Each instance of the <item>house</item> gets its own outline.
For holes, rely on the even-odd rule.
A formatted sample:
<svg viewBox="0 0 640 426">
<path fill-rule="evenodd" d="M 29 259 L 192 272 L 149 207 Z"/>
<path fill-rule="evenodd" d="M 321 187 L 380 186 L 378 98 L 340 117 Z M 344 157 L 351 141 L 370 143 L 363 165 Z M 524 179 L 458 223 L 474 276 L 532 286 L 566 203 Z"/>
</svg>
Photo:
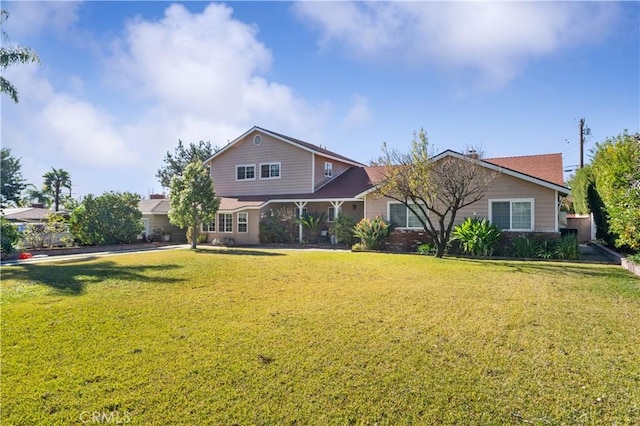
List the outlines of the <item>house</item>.
<svg viewBox="0 0 640 426">
<path fill-rule="evenodd" d="M 390 199 L 376 197 L 373 189 L 381 174 L 380 167 L 371 167 L 316 145 L 258 127 L 253 127 L 227 145 L 205 161 L 214 180 L 216 195 L 222 199 L 215 221 L 202 225 L 209 241 L 232 238 L 236 244 L 259 244 L 259 219 L 271 209 L 290 207 L 299 213 L 306 211 L 325 211 L 330 222 L 339 214 L 347 215 L 357 220 L 379 216 L 396 223 L 396 249 L 406 249 L 416 241 L 425 239 L 424 232 L 410 212 Z M 542 233 L 552 238 L 558 236 L 561 226 L 559 210 L 560 200 L 570 193 L 563 181 L 561 154 L 500 158 L 480 160 L 481 165 L 500 173 L 482 199 L 460 211 L 456 220 L 461 221 L 468 216 L 487 217 L 506 231 Z M 449 150 L 434 157 L 435 162 L 450 156 L 462 161 L 471 161 L 466 155 Z M 297 238 L 302 239 L 301 227 Z"/>
<path fill-rule="evenodd" d="M 146 238 L 155 239 L 159 241 L 186 242 L 186 230 L 180 228 L 170 223 L 168 215 L 170 204 L 169 200 L 165 198 L 164 194 L 152 194 L 149 199 L 144 199 L 139 202 L 138 207 L 142 214 L 142 221 L 144 225 L 143 233 Z"/>
</svg>

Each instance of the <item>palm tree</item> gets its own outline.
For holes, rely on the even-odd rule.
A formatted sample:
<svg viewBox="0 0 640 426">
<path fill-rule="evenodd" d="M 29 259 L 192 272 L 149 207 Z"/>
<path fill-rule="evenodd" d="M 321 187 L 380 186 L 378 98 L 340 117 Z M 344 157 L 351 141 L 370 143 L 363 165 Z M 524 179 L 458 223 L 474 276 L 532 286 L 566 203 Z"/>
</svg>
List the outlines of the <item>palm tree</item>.
<svg viewBox="0 0 640 426">
<path fill-rule="evenodd" d="M 61 192 L 63 188 L 69 189 L 69 196 L 71 196 L 71 185 L 72 185 L 69 173 L 63 169 L 56 169 L 52 167 L 52 170 L 43 175 L 44 180 L 43 189 L 45 192 L 53 196 L 54 200 L 54 210 L 58 212 L 61 199 Z"/>
<path fill-rule="evenodd" d="M 35 185 L 31 184 L 27 184 L 27 185 L 23 192 L 23 196 L 21 200 L 21 206 L 28 207 L 35 203 L 42 204 L 45 208 L 49 208 L 52 203 L 52 199 L 50 195 L 43 190 L 38 190 Z"/>
<path fill-rule="evenodd" d="M 4 74 L 4 70 L 8 67 L 15 64 L 26 64 L 32 62 L 40 63 L 37 53 L 27 47 L 11 45 L 6 42 L 9 36 L 2 29 L 0 35 L 3 45 L 0 49 L 0 69 Z M 8 80 L 1 76 L 0 77 L 0 93 L 7 93 L 15 103 L 18 103 L 18 92 L 14 85 Z M 8 10 L 0 10 L 0 29 L 9 16 Z"/>
</svg>

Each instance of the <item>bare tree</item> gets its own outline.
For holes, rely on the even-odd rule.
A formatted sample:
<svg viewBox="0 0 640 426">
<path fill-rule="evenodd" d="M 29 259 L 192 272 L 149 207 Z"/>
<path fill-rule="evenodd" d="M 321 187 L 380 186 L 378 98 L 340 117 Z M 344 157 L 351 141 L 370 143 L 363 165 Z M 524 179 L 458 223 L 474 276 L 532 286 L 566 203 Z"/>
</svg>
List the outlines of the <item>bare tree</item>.
<svg viewBox="0 0 640 426">
<path fill-rule="evenodd" d="M 479 152 L 469 149 L 467 155 L 457 154 L 434 156 L 426 134 L 422 128 L 419 133 L 414 134 L 410 152 L 406 153 L 395 150 L 389 150 L 385 144 L 383 148 L 383 155 L 371 163 L 376 166 L 382 166 L 382 176 L 374 192 L 375 196 L 389 198 L 404 204 L 410 212 L 414 214 L 436 246 L 436 257 L 442 257 L 449 241 L 458 211 L 462 208 L 480 200 L 489 188 L 498 173 L 482 165 Z"/>
</svg>

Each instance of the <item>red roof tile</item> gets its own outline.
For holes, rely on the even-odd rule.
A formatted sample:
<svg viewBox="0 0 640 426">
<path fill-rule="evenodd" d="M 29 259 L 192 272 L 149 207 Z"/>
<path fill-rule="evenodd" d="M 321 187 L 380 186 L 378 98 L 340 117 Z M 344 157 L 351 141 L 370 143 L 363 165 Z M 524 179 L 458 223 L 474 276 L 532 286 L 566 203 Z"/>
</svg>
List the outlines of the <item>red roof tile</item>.
<svg viewBox="0 0 640 426">
<path fill-rule="evenodd" d="M 553 183 L 561 186 L 565 186 L 563 175 L 563 165 L 561 153 L 547 154 L 512 157 L 492 158 L 484 159 L 485 161 L 501 167 L 507 168 L 515 171 Z"/>
</svg>

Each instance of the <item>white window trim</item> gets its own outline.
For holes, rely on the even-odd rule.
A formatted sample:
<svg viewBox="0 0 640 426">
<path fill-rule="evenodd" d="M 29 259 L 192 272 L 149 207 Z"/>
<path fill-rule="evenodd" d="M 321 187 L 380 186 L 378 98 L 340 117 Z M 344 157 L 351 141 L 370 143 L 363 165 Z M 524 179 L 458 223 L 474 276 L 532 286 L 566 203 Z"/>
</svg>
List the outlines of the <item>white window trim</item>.
<svg viewBox="0 0 640 426">
<path fill-rule="evenodd" d="M 390 222 L 391 220 L 391 215 L 390 213 L 391 205 L 400 205 L 404 206 L 407 211 L 407 219 L 408 217 L 408 207 L 404 204 L 400 202 L 394 201 L 388 201 L 387 204 L 387 217 Z M 396 226 L 395 229 L 404 230 L 423 230 L 424 228 L 420 226 L 421 227 L 419 227 L 418 227 Z M 412 204 L 414 203 L 409 203 Z M 428 211 L 427 214 L 428 216 Z"/>
<path fill-rule="evenodd" d="M 265 180 L 280 179 L 282 175 L 282 169 L 281 162 L 270 162 L 266 163 L 260 163 L 259 168 L 259 177 L 261 180 Z M 271 175 L 271 165 L 276 165 L 277 163 L 279 172 L 278 176 L 272 177 L 271 176 L 267 177 L 262 177 L 262 166 L 265 165 L 269 165 L 269 175 Z"/>
<path fill-rule="evenodd" d="M 324 176 L 327 177 L 332 177 L 332 162 L 325 162 L 324 165 Z"/>
<path fill-rule="evenodd" d="M 249 226 L 248 213 L 246 212 L 238 212 L 237 215 L 237 232 L 240 233 L 248 233 L 249 231 Z M 241 223 L 246 225 L 246 230 L 244 231 L 240 231 L 240 227 Z M 241 222 L 241 217 L 244 217 L 244 222 Z"/>
<path fill-rule="evenodd" d="M 248 181 L 252 181 L 256 180 L 256 168 L 255 164 L 243 164 L 239 165 L 236 165 L 235 172 L 235 180 L 239 182 Z M 245 177 L 246 175 L 246 168 L 249 167 L 253 167 L 254 171 L 254 177 L 252 178 L 238 179 L 238 170 L 241 166 L 245 168 Z"/>
<path fill-rule="evenodd" d="M 510 229 L 504 229 L 504 231 L 513 232 L 530 232 L 534 231 L 535 227 L 535 198 L 503 198 L 501 199 L 488 199 L 488 213 L 489 221 L 492 222 L 492 204 L 495 202 L 509 202 L 510 204 L 509 220 L 510 220 Z M 512 217 L 512 204 L 515 202 L 531 202 L 531 225 L 530 229 L 517 229 L 511 227 Z"/>
<path fill-rule="evenodd" d="M 201 223 L 201 232 L 206 232 L 213 233 L 217 232 L 217 227 L 216 225 L 217 223 L 214 217 L 214 220 L 206 224 L 204 223 L 205 222 Z M 214 230 L 212 232 L 209 228 L 209 226 L 213 221 L 214 226 Z M 205 226 L 206 225 L 208 230 L 204 231 Z"/>
<path fill-rule="evenodd" d="M 336 210 L 334 206 L 329 206 L 327 209 L 327 222 L 331 223 L 334 222 L 337 217 L 341 214 L 342 214 L 342 209 L 341 207 Z M 330 220 L 330 212 L 333 208 L 335 210 L 333 220 Z"/>
<path fill-rule="evenodd" d="M 233 233 L 233 214 L 231 213 L 218 213 L 218 221 L 216 221 L 216 225 L 217 233 Z M 227 221 L 223 221 L 219 219 L 221 215 L 230 216 L 231 218 L 231 224 L 230 231 L 228 231 L 221 229 L 221 225 Z"/>
</svg>

